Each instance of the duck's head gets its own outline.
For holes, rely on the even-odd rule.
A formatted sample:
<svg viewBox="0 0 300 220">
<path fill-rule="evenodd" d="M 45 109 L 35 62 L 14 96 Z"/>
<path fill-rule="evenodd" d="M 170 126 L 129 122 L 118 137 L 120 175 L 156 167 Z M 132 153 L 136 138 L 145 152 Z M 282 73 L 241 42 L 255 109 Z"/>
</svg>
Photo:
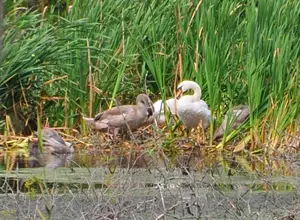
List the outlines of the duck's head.
<svg viewBox="0 0 300 220">
<path fill-rule="evenodd" d="M 138 95 L 136 100 L 137 104 L 140 103 L 145 107 L 147 108 L 147 116 L 149 117 L 153 115 L 154 111 L 153 103 L 152 102 L 150 98 L 145 94 L 141 94 L 139 95 Z"/>
</svg>

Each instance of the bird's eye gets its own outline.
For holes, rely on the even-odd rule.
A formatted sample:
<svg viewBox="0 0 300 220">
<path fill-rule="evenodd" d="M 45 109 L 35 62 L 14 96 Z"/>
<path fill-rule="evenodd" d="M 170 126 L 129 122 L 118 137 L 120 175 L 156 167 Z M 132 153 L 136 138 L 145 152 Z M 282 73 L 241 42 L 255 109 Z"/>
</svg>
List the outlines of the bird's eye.
<svg viewBox="0 0 300 220">
<path fill-rule="evenodd" d="M 177 91 L 180 90 L 182 90 L 182 86 L 178 86 L 180 87 L 177 87 Z"/>
</svg>

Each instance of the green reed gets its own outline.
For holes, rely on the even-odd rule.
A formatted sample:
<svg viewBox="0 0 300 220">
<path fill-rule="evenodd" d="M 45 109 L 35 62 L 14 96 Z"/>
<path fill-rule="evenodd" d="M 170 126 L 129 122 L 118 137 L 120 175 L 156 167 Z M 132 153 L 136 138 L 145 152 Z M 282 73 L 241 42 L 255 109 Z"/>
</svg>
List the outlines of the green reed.
<svg viewBox="0 0 300 220">
<path fill-rule="evenodd" d="M 279 123 L 271 123 L 274 131 L 283 131 L 292 124 L 299 113 L 299 69 L 300 3 L 296 1 L 256 1 L 252 0 L 244 1 L 237 0 L 229 1 L 214 0 L 208 1 L 198 1 L 194 0 L 154 2 L 144 1 L 138 2 L 120 1 L 86 1 L 74 0 L 72 7 L 59 13 L 52 6 L 43 14 L 35 12 L 22 12 L 9 11 L 5 18 L 4 60 L 1 64 L 0 86 L 2 107 L 8 108 L 15 103 L 30 99 L 37 100 L 41 93 L 49 97 L 60 97 L 60 99 L 48 99 L 43 102 L 44 110 L 53 125 L 85 128 L 81 119 L 82 115 L 94 115 L 99 111 L 115 105 L 114 98 L 121 103 L 134 103 L 137 93 L 148 92 L 154 101 L 162 98 L 173 97 L 174 88 L 181 80 L 188 79 L 197 81 L 202 89 L 202 98 L 208 103 L 218 126 L 228 108 L 240 104 L 249 104 L 251 113 L 249 125 L 253 137 L 261 135 L 260 128 L 264 119 L 273 122 L 280 119 Z M 24 92 L 33 81 L 36 85 L 36 96 Z M 45 84 L 48 80 L 57 78 L 53 83 Z M 214 127 L 211 125 L 209 134 L 213 135 Z M 15 97 L 12 101 L 11 94 Z"/>
</svg>

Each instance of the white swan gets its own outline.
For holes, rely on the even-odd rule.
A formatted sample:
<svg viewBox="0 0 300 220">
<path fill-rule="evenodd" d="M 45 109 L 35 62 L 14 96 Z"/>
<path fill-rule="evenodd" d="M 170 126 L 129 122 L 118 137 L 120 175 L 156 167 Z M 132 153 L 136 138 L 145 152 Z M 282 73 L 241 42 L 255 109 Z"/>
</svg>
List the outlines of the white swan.
<svg viewBox="0 0 300 220">
<path fill-rule="evenodd" d="M 153 115 L 155 118 L 159 126 L 160 125 L 164 125 L 166 122 L 164 108 L 163 101 L 161 100 L 157 100 L 153 105 L 154 109 L 154 113 Z M 176 102 L 177 100 L 173 98 L 166 100 L 166 107 L 171 114 L 176 115 Z"/>
<path fill-rule="evenodd" d="M 178 97 L 183 93 L 190 89 L 194 91 L 194 95 L 185 95 L 180 98 L 177 103 L 178 103 L 177 108 L 179 118 L 180 118 L 185 126 L 185 127 L 190 128 L 197 128 L 201 120 L 203 129 L 206 129 L 210 123 L 211 113 L 206 102 L 200 99 L 201 97 L 201 89 L 199 85 L 195 82 L 191 81 L 183 81 L 178 85 L 177 90 L 177 97 Z"/>
</svg>

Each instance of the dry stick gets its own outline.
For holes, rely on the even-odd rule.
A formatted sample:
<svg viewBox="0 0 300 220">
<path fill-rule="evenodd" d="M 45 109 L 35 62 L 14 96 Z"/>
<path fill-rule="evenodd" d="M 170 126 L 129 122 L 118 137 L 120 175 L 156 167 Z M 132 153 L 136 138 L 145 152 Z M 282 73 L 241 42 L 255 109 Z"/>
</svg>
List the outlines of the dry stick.
<svg viewBox="0 0 300 220">
<path fill-rule="evenodd" d="M 193 13 L 190 20 L 188 24 L 188 29 L 187 27 L 186 34 L 187 34 L 189 30 L 194 17 L 200 6 L 202 2 L 202 0 L 200 0 L 197 5 L 193 12 Z"/>
<path fill-rule="evenodd" d="M 144 83 L 144 89 L 147 96 L 149 96 L 147 87 L 147 83 L 148 69 L 145 74 Z"/>
<path fill-rule="evenodd" d="M 194 67 L 196 73 L 198 70 L 199 58 L 200 56 L 203 60 L 203 57 L 198 53 L 199 45 L 199 41 L 196 42 L 195 56 Z M 198 34 L 198 38 L 199 40 L 202 33 L 203 29 L 203 27 L 201 27 Z"/>
<path fill-rule="evenodd" d="M 69 109 L 68 102 L 69 104 L 68 99 L 67 89 L 65 92 L 64 105 L 65 109 L 64 107 L 65 121 L 64 126 L 67 127 L 68 127 L 68 107 Z"/>
<path fill-rule="evenodd" d="M 199 52 L 198 54 L 199 47 L 199 43 L 197 40 L 196 45 L 195 52 L 195 56 L 194 67 L 196 73 L 198 71 L 199 57 Z"/>
<path fill-rule="evenodd" d="M 64 75 L 64 76 L 57 77 L 53 79 L 51 79 L 45 82 L 43 86 L 45 86 L 54 82 L 55 81 L 60 80 L 66 78 L 68 78 L 68 75 Z"/>
<path fill-rule="evenodd" d="M 185 34 L 187 34 L 190 29 L 191 25 L 192 22 L 199 8 L 202 3 L 202 0 L 200 0 L 196 6 L 191 17 L 189 21 L 187 30 L 186 30 Z M 199 62 L 198 53 L 197 53 L 199 45 L 197 41 L 196 46 L 195 54 L 196 56 L 196 61 L 194 65 L 195 71 L 197 71 L 197 63 Z M 180 53 L 179 52 L 180 58 L 179 56 L 181 63 L 180 69 L 181 71 L 180 73 L 181 73 L 180 77 L 181 77 L 180 81 L 182 81 L 182 59 L 181 51 L 179 51 Z M 201 26 L 198 36 L 199 38 L 203 29 Z M 185 42 L 182 43 L 184 44 L 180 47 L 183 47 Z M 180 10 L 179 12 L 179 17 L 180 15 Z M 179 38 L 179 36 L 177 40 L 178 42 Z"/>
<path fill-rule="evenodd" d="M 65 97 L 51 96 L 50 97 L 44 96 L 40 96 L 40 100 L 44 100 L 48 101 L 53 100 L 64 100 L 65 98 Z"/>
<path fill-rule="evenodd" d="M 42 17 L 44 20 L 48 7 L 48 6 L 46 6 L 43 8 Z"/>
<path fill-rule="evenodd" d="M 165 202 L 164 199 L 162 191 L 162 185 L 161 187 L 159 183 L 158 185 L 159 190 L 161 197 L 162 205 L 165 212 L 166 212 Z"/>
<path fill-rule="evenodd" d="M 101 0 L 100 3 L 101 11 L 99 16 L 100 16 L 99 20 L 101 24 L 103 21 L 102 17 L 103 19 L 103 0 Z"/>
<path fill-rule="evenodd" d="M 125 56 L 125 32 L 124 17 L 124 11 L 122 8 L 122 54 L 124 58 Z"/>
<path fill-rule="evenodd" d="M 39 103 L 38 108 L 36 112 L 37 114 L 37 118 L 40 117 L 38 118 L 42 119 L 43 111 L 43 100 L 41 96 Z M 42 92 L 44 90 L 42 86 Z M 40 120 L 38 123 L 42 123 Z M 40 126 L 39 124 L 38 126 Z"/>
<path fill-rule="evenodd" d="M 90 100 L 89 105 L 89 117 L 92 117 L 93 100 L 93 86 L 94 88 L 93 81 L 92 68 L 91 63 L 90 48 L 88 38 L 87 41 L 87 50 L 88 56 L 89 72 L 89 82 L 90 86 L 89 97 Z"/>
<path fill-rule="evenodd" d="M 11 116 L 5 115 L 5 123 L 4 138 L 4 142 L 5 144 L 8 140 L 9 135 L 10 137 L 10 131 L 12 131 L 12 132 L 15 137 L 15 132 L 13 127 L 12 124 L 10 117 Z"/>
<path fill-rule="evenodd" d="M 181 52 L 182 45 L 180 45 L 179 40 L 179 35 L 181 31 L 179 23 L 180 23 L 180 9 L 181 8 L 177 7 L 177 14 L 176 31 L 176 35 L 178 51 L 178 65 L 180 76 L 180 80 L 181 82 L 183 77 L 182 64 L 182 50 Z"/>
<path fill-rule="evenodd" d="M 22 85 L 20 85 L 21 87 L 22 94 L 24 99 L 24 103 L 27 108 L 29 106 L 26 98 L 25 91 Z"/>
<path fill-rule="evenodd" d="M 176 87 L 178 80 L 177 81 L 178 76 L 178 70 L 179 72 L 179 81 L 182 81 L 183 76 L 182 65 L 182 61 L 181 46 L 179 42 L 180 24 L 179 26 L 180 14 L 180 10 L 178 6 L 177 8 L 177 17 L 178 17 L 176 25 L 176 35 L 178 51 L 178 62 L 176 66 L 175 77 L 173 89 L 174 87 L 174 89 L 173 93 L 176 94 L 176 90 L 177 86 Z M 177 102 L 175 102 L 175 111 L 177 115 Z M 174 99 L 176 99 L 176 95 L 174 95 Z"/>
<path fill-rule="evenodd" d="M 20 136 L 10 135 L 9 137 L 13 140 L 24 140 L 29 137 Z M 5 135 L 0 135 L 0 139 L 4 139 L 4 142 L 6 137 L 6 140 L 8 136 L 4 134 Z M 2 144 L 1 141 L 0 143 Z"/>
<path fill-rule="evenodd" d="M 125 32 L 124 17 L 124 11 L 122 8 L 122 55 L 124 60 L 125 54 Z M 125 73 L 124 73 L 122 77 L 122 83 L 124 83 Z"/>
<path fill-rule="evenodd" d="M 68 140 L 75 141 L 76 141 L 81 144 L 85 145 L 89 145 L 83 141 L 80 140 L 71 135 L 70 135 L 63 133 L 64 136 L 66 136 L 65 140 L 66 139 L 68 138 Z M 60 131 L 59 133 L 61 133 Z"/>
<path fill-rule="evenodd" d="M 158 220 L 159 220 L 163 218 L 167 212 L 173 210 L 175 208 L 180 204 L 178 203 L 176 203 L 176 204 L 172 206 L 166 210 L 166 213 L 164 213 L 160 215 L 155 219 Z"/>
</svg>

